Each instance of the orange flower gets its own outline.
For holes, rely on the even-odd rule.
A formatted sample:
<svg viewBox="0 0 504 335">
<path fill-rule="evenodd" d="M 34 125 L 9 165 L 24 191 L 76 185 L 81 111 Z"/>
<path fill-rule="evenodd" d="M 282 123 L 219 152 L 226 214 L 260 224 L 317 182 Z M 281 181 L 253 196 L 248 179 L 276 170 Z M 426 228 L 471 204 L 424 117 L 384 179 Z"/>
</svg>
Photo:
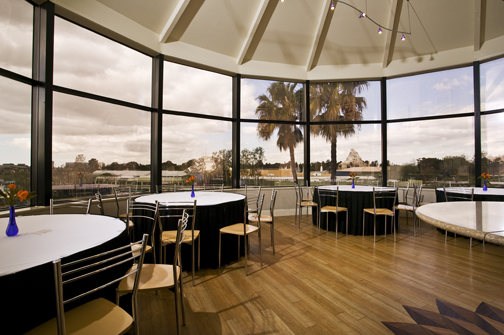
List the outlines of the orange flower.
<svg viewBox="0 0 504 335">
<path fill-rule="evenodd" d="M 19 190 L 16 196 L 18 197 L 20 201 L 24 201 L 28 197 L 29 193 L 28 191 Z"/>
<path fill-rule="evenodd" d="M 14 184 L 9 184 L 7 187 L 12 190 L 14 190 L 16 187 L 16 185 Z"/>
</svg>

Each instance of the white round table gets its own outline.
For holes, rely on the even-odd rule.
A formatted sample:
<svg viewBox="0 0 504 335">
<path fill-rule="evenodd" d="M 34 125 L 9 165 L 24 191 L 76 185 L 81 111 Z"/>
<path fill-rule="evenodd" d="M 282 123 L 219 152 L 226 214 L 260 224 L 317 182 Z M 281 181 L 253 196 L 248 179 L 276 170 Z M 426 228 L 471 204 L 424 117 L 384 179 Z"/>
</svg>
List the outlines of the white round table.
<svg viewBox="0 0 504 335">
<path fill-rule="evenodd" d="M 244 221 L 245 196 L 241 194 L 225 192 L 209 192 L 195 190 L 195 198 L 190 198 L 191 191 L 179 192 L 170 192 L 141 196 L 135 199 L 135 202 L 152 203 L 158 202 L 162 203 L 186 201 L 192 201 L 196 200 L 197 209 L 197 213 L 195 221 L 195 229 L 200 231 L 201 244 L 200 263 L 202 268 L 217 268 L 219 251 L 218 245 L 219 229 L 226 226 Z M 237 259 L 237 253 L 238 241 L 235 236 L 228 236 L 224 235 L 222 241 L 222 264 L 228 263 Z M 146 220 L 137 220 L 135 223 L 135 236 L 140 236 L 145 233 L 151 234 L 152 230 L 152 224 Z M 191 253 L 185 252 L 183 244 L 182 249 L 182 263 L 186 266 L 192 265 Z M 174 223 L 164 222 L 165 229 L 176 229 Z M 167 257 L 172 257 L 169 250 Z"/>
<path fill-rule="evenodd" d="M 240 194 L 224 192 L 213 192 L 197 191 L 196 189 L 194 198 L 190 198 L 191 191 L 181 192 L 170 192 L 141 196 L 135 199 L 136 202 L 152 203 L 159 202 L 195 201 L 197 201 L 197 206 L 212 206 L 237 201 L 244 200 L 245 196 Z"/>
<path fill-rule="evenodd" d="M 112 217 L 87 214 L 57 214 L 51 215 L 17 216 L 16 220 L 19 230 L 18 235 L 9 237 L 3 232 L 0 238 L 0 277 L 53 261 L 99 245 L 116 237 L 124 231 L 126 227 L 125 222 Z M 0 228 L 5 229 L 8 223 L 8 218 L 0 218 Z"/>
<path fill-rule="evenodd" d="M 465 236 L 474 238 L 496 244 L 504 245 L 504 203 L 491 201 L 456 201 L 454 202 L 443 202 L 428 204 L 417 208 L 416 213 L 420 219 L 436 227 Z"/>
</svg>

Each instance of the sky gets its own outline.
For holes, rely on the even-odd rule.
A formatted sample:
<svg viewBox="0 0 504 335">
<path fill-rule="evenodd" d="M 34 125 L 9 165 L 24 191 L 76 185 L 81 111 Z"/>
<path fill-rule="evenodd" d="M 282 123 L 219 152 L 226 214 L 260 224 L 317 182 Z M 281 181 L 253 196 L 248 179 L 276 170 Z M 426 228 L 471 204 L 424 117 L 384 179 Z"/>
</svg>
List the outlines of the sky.
<svg viewBox="0 0 504 335">
<path fill-rule="evenodd" d="M 81 153 L 88 159 L 95 158 L 104 163 L 136 161 L 148 165 L 150 158 L 150 113 L 62 94 L 54 93 L 53 158 L 56 167 L 72 161 Z M 57 18 L 55 26 L 54 84 L 143 105 L 150 106 L 151 74 L 152 59 L 61 19 Z M 473 94 L 472 67 L 388 80 L 387 99 L 389 119 L 393 119 L 473 112 Z M 474 154 L 474 126 L 472 117 L 430 121 L 389 123 L 388 129 L 388 160 L 394 164 L 410 163 L 421 157 L 438 157 L 464 155 L 470 159 Z M 232 109 L 232 77 L 165 62 L 163 99 L 164 109 L 230 117 Z M 190 159 L 211 155 L 221 149 L 231 150 L 231 122 L 164 115 L 163 123 L 163 145 L 162 160 L 180 164 Z M 28 86 L 0 77 L 0 163 L 30 163 L 30 102 L 31 92 Z M 0 67 L 31 77 L 31 7 L 20 1 L 0 1 Z M 351 149 L 356 150 L 364 161 L 381 160 L 381 124 L 361 125 L 352 137 L 338 139 L 338 161 L 344 161 Z M 482 84 L 482 110 L 504 109 L 504 59 L 481 64 Z M 242 148 L 253 149 L 261 145 L 265 150 L 267 163 L 283 163 L 289 161 L 289 153 L 278 149 L 275 137 L 268 142 L 257 138 L 257 124 L 241 123 Z M 504 123 L 504 115 L 497 114 L 483 117 L 483 149 L 491 156 L 504 155 L 504 145 L 500 131 Z M 241 79 L 241 117 L 255 119 L 256 97 L 264 93 L 271 81 Z M 368 90 L 362 93 L 369 105 L 363 116 L 365 120 L 380 120 L 380 82 L 371 82 Z M 330 144 L 320 137 L 311 137 L 311 161 L 327 161 L 330 156 Z M 296 149 L 296 161 L 303 162 L 303 148 L 300 144 Z"/>
</svg>

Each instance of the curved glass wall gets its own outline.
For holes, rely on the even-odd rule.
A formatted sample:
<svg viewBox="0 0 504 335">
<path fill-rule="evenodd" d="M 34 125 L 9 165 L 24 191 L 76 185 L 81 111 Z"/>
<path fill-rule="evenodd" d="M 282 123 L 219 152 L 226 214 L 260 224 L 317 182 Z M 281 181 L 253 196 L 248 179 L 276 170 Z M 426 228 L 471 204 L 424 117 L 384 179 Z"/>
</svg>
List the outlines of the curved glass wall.
<svg viewBox="0 0 504 335">
<path fill-rule="evenodd" d="M 288 186 L 296 182 L 304 185 L 308 171 L 312 183 L 345 182 L 344 178 L 351 171 L 358 172 L 357 182 L 372 185 L 379 184 L 383 175 L 382 146 L 387 148 L 387 183 L 406 183 L 414 179 L 425 186 L 474 185 L 476 171 L 491 173 L 494 185 L 499 186 L 504 149 L 499 140 L 504 104 L 504 58 L 480 64 L 481 76 L 481 129 L 474 129 L 478 116 L 474 114 L 473 66 L 381 81 L 387 86 L 386 104 L 382 104 L 381 83 L 377 81 L 357 82 L 312 82 L 309 88 L 310 100 L 309 111 L 305 110 L 304 83 L 241 78 L 238 105 L 241 120 L 233 118 L 233 77 L 164 61 L 162 142 L 152 141 L 151 116 L 157 110 L 151 106 L 152 86 L 152 58 L 60 18 L 55 18 L 53 130 L 53 185 L 75 190 L 83 185 L 131 184 L 147 192 L 152 170 L 160 169 L 164 184 L 172 175 L 182 178 L 189 174 L 198 175 L 200 185 L 221 184 L 233 186 L 232 159 L 240 160 L 240 185 Z M 0 68 L 5 70 L 0 77 L 1 117 L 2 164 L 26 165 L 29 176 L 30 166 L 31 122 L 30 117 L 31 97 L 30 87 L 33 8 L 28 2 L 7 0 L 2 3 L 0 22 L 5 39 L 1 39 Z M 153 148 L 161 150 L 162 166 L 152 168 L 150 155 Z M 481 137 L 482 152 L 475 152 L 475 140 Z M 54 197 L 77 197 L 69 192 L 58 192 Z M 387 120 L 381 120 L 382 106 L 387 106 Z M 239 130 L 233 133 L 233 126 L 239 121 Z M 239 141 L 240 147 L 233 147 L 233 141 Z M 13 178 L 3 175 L 2 182 Z M 481 167 L 476 165 L 481 156 Z"/>
</svg>

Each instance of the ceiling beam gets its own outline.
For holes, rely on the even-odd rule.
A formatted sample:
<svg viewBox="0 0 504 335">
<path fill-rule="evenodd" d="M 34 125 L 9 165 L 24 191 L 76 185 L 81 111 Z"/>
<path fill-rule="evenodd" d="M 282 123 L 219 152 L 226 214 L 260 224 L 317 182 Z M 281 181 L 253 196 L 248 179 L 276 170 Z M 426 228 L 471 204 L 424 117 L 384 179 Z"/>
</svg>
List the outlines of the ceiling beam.
<svg viewBox="0 0 504 335">
<path fill-rule="evenodd" d="M 250 60 L 254 53 L 260 40 L 261 39 L 268 24 L 278 3 L 278 0 L 262 0 L 259 6 L 244 42 L 240 50 L 237 60 L 237 64 L 241 65 Z"/>
<path fill-rule="evenodd" d="M 484 43 L 485 37 L 486 12 L 486 0 L 475 0 L 474 3 L 474 51 L 479 51 Z"/>
<path fill-rule="evenodd" d="M 324 0 L 323 3 L 318 22 L 317 27 L 310 51 L 306 67 L 308 72 L 312 70 L 317 64 L 324 44 L 326 39 L 328 30 L 330 26 L 334 13 L 336 9 L 330 10 L 331 0 Z M 337 5 L 337 0 L 336 0 L 335 5 Z"/>
<path fill-rule="evenodd" d="M 383 64 L 383 68 L 385 68 L 391 63 L 393 56 L 395 45 L 397 38 L 397 30 L 399 25 L 402 8 L 403 0 L 393 0 L 391 6 L 389 21 L 387 27 L 391 27 L 393 31 L 383 30 L 387 33 L 386 43 L 384 51 Z"/>
<path fill-rule="evenodd" d="M 170 35 L 186 9 L 191 0 L 179 0 L 172 14 L 166 23 L 159 37 L 160 44 L 161 43 L 165 43 L 169 40 Z"/>
</svg>

